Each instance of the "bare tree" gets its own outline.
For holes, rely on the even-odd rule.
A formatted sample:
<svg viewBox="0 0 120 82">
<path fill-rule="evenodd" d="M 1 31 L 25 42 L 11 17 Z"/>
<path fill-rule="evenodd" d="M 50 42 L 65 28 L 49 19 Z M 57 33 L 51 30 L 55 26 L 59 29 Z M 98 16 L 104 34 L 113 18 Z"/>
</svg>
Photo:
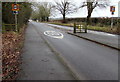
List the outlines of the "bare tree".
<svg viewBox="0 0 120 82">
<path fill-rule="evenodd" d="M 40 21 L 49 21 L 49 18 L 52 14 L 52 10 L 53 6 L 52 3 L 44 2 L 40 2 L 42 3 L 33 3 L 33 8 L 35 9 L 36 7 L 36 9 L 33 13 L 32 18 L 35 19 L 39 20 Z"/>
<path fill-rule="evenodd" d="M 67 22 L 66 21 L 66 15 L 71 13 L 75 13 L 73 12 L 77 11 L 77 7 L 69 0 L 60 0 L 62 1 L 58 2 L 55 1 L 56 4 L 55 7 L 60 13 L 61 15 L 62 13 L 63 19 L 63 23 Z"/>
<path fill-rule="evenodd" d="M 80 8 L 87 7 L 88 14 L 87 17 L 87 25 L 91 23 L 90 19 L 91 17 L 91 15 L 93 11 L 96 7 L 105 8 L 108 6 L 109 6 L 109 1 L 105 0 L 107 1 L 97 0 L 87 0 L 83 2 L 82 6 L 80 6 Z"/>
</svg>

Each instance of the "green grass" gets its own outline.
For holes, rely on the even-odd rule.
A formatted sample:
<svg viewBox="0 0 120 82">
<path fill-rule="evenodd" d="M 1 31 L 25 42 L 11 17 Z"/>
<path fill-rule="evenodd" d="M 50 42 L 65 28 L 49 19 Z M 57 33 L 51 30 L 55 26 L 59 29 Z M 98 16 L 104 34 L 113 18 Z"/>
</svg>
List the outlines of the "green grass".
<svg viewBox="0 0 120 82">
<path fill-rule="evenodd" d="M 52 22 L 49 24 L 54 24 L 58 25 L 67 26 L 73 27 L 74 26 L 73 23 L 60 23 L 56 22 Z"/>
<path fill-rule="evenodd" d="M 117 34 L 117 28 L 104 27 L 94 26 L 88 26 L 88 29 L 91 30 L 99 31 L 104 32 L 112 33 Z"/>
<path fill-rule="evenodd" d="M 102 27 L 95 25 L 97 26 L 87 26 L 87 29 L 90 30 L 98 31 L 105 32 L 109 33 L 118 34 L 118 32 L 117 27 L 111 28 L 109 27 L 111 26 Z M 54 22 L 50 22 L 50 24 L 54 24 L 58 25 L 67 26 L 73 27 L 75 25 L 72 23 L 66 23 Z M 80 24 L 85 25 L 85 23 L 77 23 Z M 83 30 L 85 28 L 83 25 Z"/>
</svg>

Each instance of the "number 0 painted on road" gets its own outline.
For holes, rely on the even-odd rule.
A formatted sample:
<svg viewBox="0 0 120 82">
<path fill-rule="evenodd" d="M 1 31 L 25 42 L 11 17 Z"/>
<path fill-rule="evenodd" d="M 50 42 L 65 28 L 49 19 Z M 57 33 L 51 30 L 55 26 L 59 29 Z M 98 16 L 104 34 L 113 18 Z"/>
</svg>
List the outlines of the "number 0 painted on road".
<svg viewBox="0 0 120 82">
<path fill-rule="evenodd" d="M 44 34 L 51 37 L 56 38 L 62 39 L 64 37 L 62 33 L 54 31 L 45 31 Z"/>
</svg>

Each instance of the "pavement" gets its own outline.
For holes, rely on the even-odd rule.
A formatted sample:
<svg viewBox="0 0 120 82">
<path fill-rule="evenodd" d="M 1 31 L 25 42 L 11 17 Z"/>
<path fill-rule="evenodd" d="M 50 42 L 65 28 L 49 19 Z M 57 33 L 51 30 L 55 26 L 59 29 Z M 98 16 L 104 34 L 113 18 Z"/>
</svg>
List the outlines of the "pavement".
<svg viewBox="0 0 120 82">
<path fill-rule="evenodd" d="M 67 30 L 67 34 L 68 33 L 75 36 L 88 40 L 96 43 L 101 44 L 114 49 L 120 50 L 120 46 L 118 45 L 120 45 L 118 41 L 119 41 L 118 38 L 119 40 L 119 35 L 112 34 L 108 33 L 95 31 L 89 30 L 88 29 L 88 33 L 73 33 L 73 27 L 63 26 L 51 24 L 48 24 L 48 25 L 61 29 Z"/>
<path fill-rule="evenodd" d="M 38 35 L 41 35 L 50 46 L 51 47 L 60 55 L 56 55 L 58 56 L 62 56 L 60 57 L 64 58 L 64 62 L 66 62 L 67 67 L 70 67 L 68 68 L 72 70 L 70 71 L 80 79 L 78 80 L 118 80 L 118 55 L 119 51 L 115 49 L 114 49 L 101 45 L 95 43 L 78 37 L 71 35 L 60 29 L 53 28 L 53 26 L 47 26 L 49 25 L 45 23 L 41 23 L 33 21 L 28 24 L 34 28 L 32 29 L 36 29 L 37 32 L 41 34 Z M 31 35 L 29 36 L 31 36 L 35 33 L 29 32 Z M 28 45 L 32 45 L 33 48 L 33 44 L 32 43 Z M 34 50 L 37 50 L 35 47 Z M 59 36 L 64 35 L 61 37 Z M 31 49 L 30 49 L 31 51 L 33 50 Z M 37 47 L 40 48 L 42 47 Z"/>
<path fill-rule="evenodd" d="M 52 50 L 47 44 L 43 37 L 40 33 L 41 32 L 37 32 L 37 31 L 31 23 L 29 23 L 27 30 L 26 28 L 25 36 L 25 40 L 22 56 L 22 61 L 21 70 L 17 80 L 73 80 L 75 79 L 72 74 L 68 69 L 61 61 L 56 55 L 57 54 L 53 51 Z"/>
</svg>

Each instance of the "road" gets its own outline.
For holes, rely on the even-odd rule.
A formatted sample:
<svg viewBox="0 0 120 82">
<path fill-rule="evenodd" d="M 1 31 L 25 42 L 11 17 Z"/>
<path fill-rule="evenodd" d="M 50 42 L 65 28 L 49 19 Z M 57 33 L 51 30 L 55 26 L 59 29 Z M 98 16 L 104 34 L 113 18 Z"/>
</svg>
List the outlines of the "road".
<svg viewBox="0 0 120 82">
<path fill-rule="evenodd" d="M 56 55 L 46 43 L 44 39 L 43 39 L 41 35 L 39 35 L 39 34 L 33 26 L 34 25 L 29 24 L 28 27 L 29 28 L 26 28 L 25 34 L 25 38 L 24 45 L 21 56 L 22 62 L 21 66 L 20 64 L 21 70 L 17 78 L 17 80 L 73 80 L 75 79 L 71 73 L 64 64 L 60 61 L 59 60 L 58 56 Z"/>
<path fill-rule="evenodd" d="M 54 28 L 47 25 L 48 24 L 33 22 L 33 21 L 28 24 L 31 24 L 36 30 L 36 31 L 40 32 L 43 36 L 57 52 L 59 52 L 61 56 L 65 58 L 66 60 L 72 67 L 76 72 L 77 73 L 78 73 L 81 80 L 118 80 L 118 51 L 101 45 L 85 40 L 68 34 L 63 31 Z M 45 30 L 46 31 L 51 31 L 60 32 L 65 36 L 62 38 L 55 38 L 48 36 L 44 35 Z"/>
</svg>

